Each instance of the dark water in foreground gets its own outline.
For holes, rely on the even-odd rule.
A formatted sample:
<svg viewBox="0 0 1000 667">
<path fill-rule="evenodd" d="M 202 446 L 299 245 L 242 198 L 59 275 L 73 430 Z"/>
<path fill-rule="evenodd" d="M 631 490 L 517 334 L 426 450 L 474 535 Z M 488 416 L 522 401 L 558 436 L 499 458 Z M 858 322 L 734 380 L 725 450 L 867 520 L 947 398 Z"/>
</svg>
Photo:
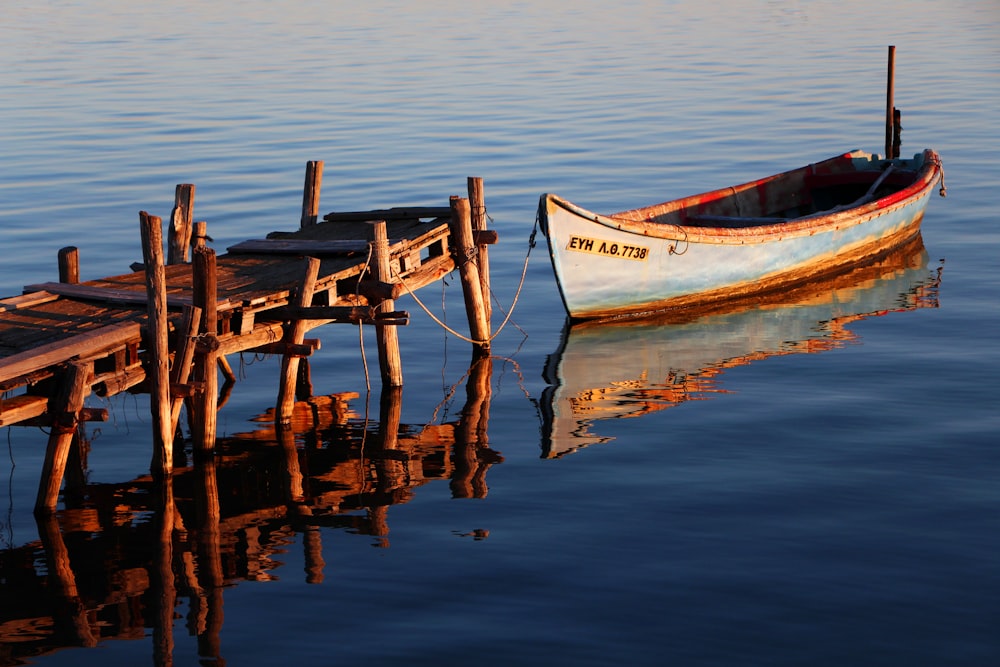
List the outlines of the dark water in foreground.
<svg viewBox="0 0 1000 667">
<path fill-rule="evenodd" d="M 897 45 L 896 105 L 903 110 L 903 152 L 933 147 L 943 156 L 949 197 L 930 202 L 920 243 L 875 266 L 762 303 L 693 320 L 567 330 L 544 248 L 533 250 L 514 318 L 494 344 L 494 357 L 474 364 L 468 345 L 447 335 L 408 298 L 396 303 L 413 315 L 400 337 L 406 386 L 397 395 L 367 390 L 357 329 L 329 326 L 310 364 L 315 397 L 301 404 L 294 439 L 275 434 L 261 418 L 276 400 L 277 359 L 232 359 L 240 378 L 220 414 L 219 455 L 212 465 L 187 463 L 168 490 L 149 481 L 150 416 L 144 395 L 89 400 L 112 414 L 109 422 L 90 426 L 84 499 L 68 493 L 55 521 L 36 523 L 32 513 L 46 433 L 8 427 L 0 490 L 0 664 L 369 664 L 990 665 L 1000 663 L 1000 489 L 1000 364 L 994 138 L 999 136 L 1000 12 L 992 2 L 620 3 L 466 5 L 462 3 L 242 3 L 237 10 L 188 1 L 148 7 L 111 0 L 81 3 L 13 3 L 0 26 L 0 147 L 0 296 L 54 278 L 56 250 L 71 243 L 80 247 L 84 280 L 119 272 L 139 257 L 137 211 L 168 215 L 175 183 L 197 184 L 196 218 L 207 220 L 217 248 L 298 224 L 304 162 L 326 161 L 322 211 L 444 204 L 472 175 L 484 177 L 489 213 L 502 241 L 491 249 L 494 289 L 504 307 L 514 301 L 540 192 L 553 191 L 595 210 L 621 210 L 787 169 L 853 148 L 881 150 L 886 44 Z M 421 299 L 456 328 L 465 323 L 457 277 L 421 291 Z M 373 372 L 375 348 L 369 334 L 363 345 Z"/>
</svg>

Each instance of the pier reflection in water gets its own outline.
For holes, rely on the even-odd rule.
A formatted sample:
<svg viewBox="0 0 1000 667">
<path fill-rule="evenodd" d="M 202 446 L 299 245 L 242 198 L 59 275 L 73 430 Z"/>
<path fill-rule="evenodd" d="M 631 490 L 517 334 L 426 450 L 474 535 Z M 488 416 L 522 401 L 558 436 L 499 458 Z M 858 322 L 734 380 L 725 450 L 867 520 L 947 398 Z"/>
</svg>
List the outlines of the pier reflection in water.
<svg viewBox="0 0 1000 667">
<path fill-rule="evenodd" d="M 141 639 L 151 627 L 154 665 L 173 664 L 174 633 L 182 631 L 196 636 L 202 664 L 223 663 L 224 588 L 245 580 L 268 580 L 278 563 L 273 558 L 299 533 L 305 553 L 306 583 L 323 582 L 325 566 L 320 528 L 339 529 L 375 537 L 375 546 L 388 546 L 389 506 L 409 501 L 417 487 L 436 480 L 448 480 L 452 498 L 473 498 L 486 496 L 486 472 L 503 458 L 488 446 L 487 428 L 491 395 L 492 358 L 476 356 L 455 392 L 464 384 L 467 398 L 457 420 L 440 424 L 410 425 L 401 423 L 401 388 L 386 389 L 380 397 L 378 421 L 367 420 L 349 406 L 358 393 L 299 397 L 290 425 L 275 424 L 273 410 L 257 418 L 261 428 L 218 440 L 214 457 L 196 459 L 161 482 L 147 475 L 121 484 L 89 484 L 64 498 L 65 510 L 38 519 L 39 541 L 0 552 L 0 664 L 12 664 L 68 646 L 93 646 L 109 639 Z M 183 624 L 174 619 L 183 600 L 189 610 Z"/>
<path fill-rule="evenodd" d="M 593 432 L 596 422 L 635 417 L 726 392 L 719 377 L 726 369 L 781 355 L 824 352 L 858 340 L 848 325 L 861 319 L 937 306 L 941 267 L 931 271 L 920 235 L 910 243 L 869 266 L 745 303 L 731 303 L 693 312 L 664 313 L 652 318 L 565 326 L 559 348 L 550 356 L 543 373 L 548 386 L 542 397 L 542 457 L 555 458 L 593 444 L 604 443 L 614 438 Z"/>
</svg>

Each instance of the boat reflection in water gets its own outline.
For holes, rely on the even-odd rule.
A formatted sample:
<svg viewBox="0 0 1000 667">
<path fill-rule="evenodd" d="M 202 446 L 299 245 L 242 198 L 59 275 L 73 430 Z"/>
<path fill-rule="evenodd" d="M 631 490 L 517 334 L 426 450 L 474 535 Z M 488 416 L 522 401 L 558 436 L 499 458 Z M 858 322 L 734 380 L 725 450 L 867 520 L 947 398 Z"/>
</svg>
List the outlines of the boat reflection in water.
<svg viewBox="0 0 1000 667">
<path fill-rule="evenodd" d="M 107 640 L 152 638 L 152 664 L 172 665 L 177 633 L 196 636 L 201 664 L 225 664 L 222 652 L 224 591 L 240 582 L 274 580 L 281 555 L 296 538 L 302 543 L 306 584 L 322 583 L 327 569 L 321 533 L 333 529 L 366 536 L 378 547 L 389 547 L 389 507 L 411 500 L 419 486 L 447 479 L 452 498 L 481 498 L 487 494 L 486 472 L 503 457 L 489 446 L 486 432 L 491 400 L 492 358 L 476 357 L 463 380 L 467 400 L 451 422 L 412 425 L 401 423 L 401 389 L 383 390 L 377 421 L 365 419 L 349 406 L 358 393 L 313 396 L 308 381 L 289 425 L 275 424 L 273 409 L 257 418 L 258 429 L 217 440 L 215 453 L 184 467 L 175 451 L 175 474 L 159 481 L 147 475 L 120 483 L 88 483 L 74 489 L 68 474 L 60 512 L 38 518 L 39 540 L 0 551 L 0 665 L 18 664 L 65 647 L 92 647 Z M 472 529 L 465 537 L 486 539 L 487 529 Z M 188 609 L 186 621 L 176 615 L 185 601 Z"/>
<path fill-rule="evenodd" d="M 692 400 L 704 400 L 724 391 L 719 380 L 724 370 L 774 356 L 828 351 L 858 339 L 846 326 L 861 319 L 938 305 L 937 291 L 941 270 L 931 271 L 920 235 L 876 263 L 833 277 L 748 302 L 724 304 L 701 310 L 665 313 L 652 318 L 566 325 L 559 349 L 549 357 L 543 376 L 549 385 L 542 396 L 542 458 L 555 458 L 584 447 L 613 440 L 590 430 L 597 421 L 638 417 Z"/>
</svg>

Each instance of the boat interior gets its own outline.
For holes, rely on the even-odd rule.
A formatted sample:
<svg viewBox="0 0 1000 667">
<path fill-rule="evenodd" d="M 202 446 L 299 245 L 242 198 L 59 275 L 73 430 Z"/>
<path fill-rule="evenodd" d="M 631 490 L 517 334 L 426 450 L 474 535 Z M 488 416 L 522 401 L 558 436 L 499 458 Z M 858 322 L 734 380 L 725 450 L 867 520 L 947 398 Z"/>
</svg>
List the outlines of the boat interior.
<svg viewBox="0 0 1000 667">
<path fill-rule="evenodd" d="M 687 226 L 719 228 L 741 228 L 779 224 L 804 218 L 830 214 L 857 207 L 893 194 L 914 184 L 924 155 L 919 154 L 908 160 L 885 160 L 880 156 L 856 151 L 798 169 L 758 180 L 649 207 L 613 214 L 613 218 Z"/>
</svg>

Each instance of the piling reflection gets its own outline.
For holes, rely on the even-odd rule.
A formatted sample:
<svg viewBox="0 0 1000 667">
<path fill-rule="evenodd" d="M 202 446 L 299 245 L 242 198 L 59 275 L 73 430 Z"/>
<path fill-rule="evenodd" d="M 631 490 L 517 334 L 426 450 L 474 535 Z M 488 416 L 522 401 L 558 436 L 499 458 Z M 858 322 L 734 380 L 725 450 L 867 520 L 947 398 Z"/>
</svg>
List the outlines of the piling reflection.
<svg viewBox="0 0 1000 667">
<path fill-rule="evenodd" d="M 613 440 L 592 431 L 596 423 L 606 420 L 638 417 L 692 400 L 705 400 L 725 391 L 720 378 L 725 369 L 780 355 L 824 352 L 857 340 L 857 335 L 847 328 L 854 321 L 893 313 L 937 306 L 941 269 L 930 271 L 922 240 L 919 236 L 909 244 L 870 266 L 746 303 L 727 304 L 698 312 L 668 313 L 650 319 L 566 326 L 558 350 L 549 357 L 543 375 L 548 384 L 541 401 L 543 417 L 542 457 L 555 458 L 587 446 Z"/>
<path fill-rule="evenodd" d="M 153 665 L 171 665 L 180 635 L 196 638 L 200 664 L 225 665 L 224 590 L 242 581 L 274 579 L 279 555 L 297 540 L 303 550 L 306 583 L 319 584 L 328 577 L 322 539 L 323 531 L 337 528 L 368 537 L 376 547 L 390 547 L 390 507 L 411 500 L 417 488 L 434 481 L 448 481 L 450 496 L 460 499 L 487 495 L 486 471 L 503 457 L 489 448 L 487 432 L 491 394 L 492 358 L 476 358 L 455 389 L 465 388 L 466 400 L 455 421 L 412 426 L 401 422 L 403 389 L 387 388 L 378 399 L 378 420 L 365 418 L 350 406 L 359 394 L 299 395 L 290 421 L 275 423 L 273 409 L 255 419 L 257 428 L 218 441 L 214 454 L 192 453 L 190 464 L 161 479 L 148 475 L 119 484 L 88 484 L 63 497 L 64 510 L 38 517 L 39 541 L 0 552 L 0 665 L 16 664 L 63 647 L 90 647 L 108 639 L 152 637 Z M 179 610 L 186 605 L 188 614 L 180 621 Z"/>
</svg>

